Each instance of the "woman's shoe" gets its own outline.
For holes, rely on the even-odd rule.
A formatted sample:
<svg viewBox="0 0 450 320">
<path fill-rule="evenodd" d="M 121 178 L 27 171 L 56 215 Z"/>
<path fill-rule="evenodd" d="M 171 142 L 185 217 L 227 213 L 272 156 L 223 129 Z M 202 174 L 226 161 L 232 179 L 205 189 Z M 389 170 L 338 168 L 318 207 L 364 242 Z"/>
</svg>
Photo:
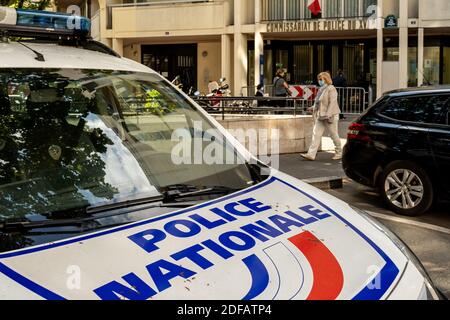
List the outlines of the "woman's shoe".
<svg viewBox="0 0 450 320">
<path fill-rule="evenodd" d="M 311 156 L 307 154 L 301 154 L 301 158 L 302 157 L 307 160 L 312 161 L 316 161 L 314 160 L 316 159 Z"/>
<path fill-rule="evenodd" d="M 337 154 L 331 159 L 334 160 L 341 160 L 342 158 L 342 154 Z"/>
</svg>

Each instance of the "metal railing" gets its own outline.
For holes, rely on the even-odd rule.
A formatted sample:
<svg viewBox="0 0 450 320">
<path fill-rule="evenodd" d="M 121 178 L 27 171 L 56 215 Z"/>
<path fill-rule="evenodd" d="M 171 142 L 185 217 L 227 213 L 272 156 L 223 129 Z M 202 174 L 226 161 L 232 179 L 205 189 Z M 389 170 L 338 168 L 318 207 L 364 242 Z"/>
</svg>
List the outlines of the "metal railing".
<svg viewBox="0 0 450 320">
<path fill-rule="evenodd" d="M 226 115 L 293 115 L 293 116 L 310 114 L 308 110 L 313 106 L 313 101 L 302 99 L 304 98 L 282 97 L 193 97 L 193 99 L 209 113 L 212 114 L 221 115 L 223 120 L 225 119 Z"/>
<path fill-rule="evenodd" d="M 308 20 L 312 18 L 311 13 L 308 8 L 308 0 L 261 0 L 262 10 L 262 21 Z M 373 6 L 377 5 L 378 0 L 321 0 L 322 9 L 322 13 L 321 17 L 326 19 L 347 18 L 359 18 L 371 16 L 373 10 Z"/>
<path fill-rule="evenodd" d="M 257 87 L 255 86 L 243 86 L 241 89 L 241 96 L 246 97 L 250 97 L 254 96 L 257 90 Z M 274 85 L 264 85 L 264 93 L 268 94 L 270 96 L 274 96 Z"/>
<path fill-rule="evenodd" d="M 360 114 L 366 110 L 370 105 L 369 93 L 365 89 L 361 87 L 337 87 L 338 95 L 338 102 L 341 109 L 342 113 L 347 114 Z M 252 86 L 246 86 L 241 88 L 241 95 L 245 97 L 250 97 L 255 95 L 256 91 L 256 87 Z M 265 88 L 265 93 L 272 97 L 274 88 L 273 85 L 266 85 Z M 301 97 L 295 99 L 298 99 L 308 101 L 312 106 L 314 103 L 315 96 L 311 96 L 308 100 Z M 273 97 L 268 99 L 274 99 Z"/>
<path fill-rule="evenodd" d="M 342 113 L 347 114 L 360 114 L 364 112 L 369 106 L 368 92 L 364 88 L 354 87 L 347 87 L 345 88 L 336 88 L 338 92 L 338 102 L 340 106 Z"/>
</svg>

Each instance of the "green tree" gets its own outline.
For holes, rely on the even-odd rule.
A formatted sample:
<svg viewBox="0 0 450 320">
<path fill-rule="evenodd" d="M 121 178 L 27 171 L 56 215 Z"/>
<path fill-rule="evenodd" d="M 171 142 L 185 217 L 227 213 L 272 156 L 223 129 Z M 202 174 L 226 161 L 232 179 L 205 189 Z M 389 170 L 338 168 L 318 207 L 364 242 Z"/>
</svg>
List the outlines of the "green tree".
<svg viewBox="0 0 450 320">
<path fill-rule="evenodd" d="M 0 0 L 0 5 L 2 6 L 6 6 L 15 8 L 26 9 L 32 9 L 43 10 L 47 8 L 52 5 L 52 0 L 38 0 L 34 1 L 26 0 Z"/>
</svg>

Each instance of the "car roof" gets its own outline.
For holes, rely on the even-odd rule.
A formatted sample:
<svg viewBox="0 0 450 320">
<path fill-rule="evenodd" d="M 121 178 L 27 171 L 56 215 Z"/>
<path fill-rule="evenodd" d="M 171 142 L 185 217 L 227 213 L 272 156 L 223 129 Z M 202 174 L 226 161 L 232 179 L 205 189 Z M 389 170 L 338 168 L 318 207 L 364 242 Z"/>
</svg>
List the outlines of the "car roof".
<svg viewBox="0 0 450 320">
<path fill-rule="evenodd" d="M 386 96 L 393 96 L 391 97 L 403 96 L 414 95 L 429 94 L 450 93 L 450 86 L 448 85 L 437 85 L 435 86 L 428 86 L 409 88 L 401 89 L 390 91 L 385 93 Z"/>
<path fill-rule="evenodd" d="M 69 46 L 58 45 L 57 43 L 45 43 L 23 42 L 0 42 L 0 68 L 58 68 L 69 69 L 73 68 L 80 69 L 94 69 L 111 70 L 128 71 L 154 73 L 151 69 L 130 59 L 122 58 L 102 52 Z M 44 56 L 45 61 L 37 61 L 35 53 L 23 45 L 23 44 L 40 53 Z"/>
</svg>

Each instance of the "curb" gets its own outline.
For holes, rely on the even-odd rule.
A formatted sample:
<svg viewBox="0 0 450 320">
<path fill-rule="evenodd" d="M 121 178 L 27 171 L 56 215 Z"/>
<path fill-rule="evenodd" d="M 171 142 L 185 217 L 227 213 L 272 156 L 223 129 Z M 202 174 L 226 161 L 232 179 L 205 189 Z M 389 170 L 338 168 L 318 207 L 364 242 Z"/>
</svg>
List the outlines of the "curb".
<svg viewBox="0 0 450 320">
<path fill-rule="evenodd" d="M 317 188 L 324 190 L 336 189 L 340 189 L 343 188 L 343 177 L 331 176 L 329 177 L 323 177 L 307 179 L 303 179 L 303 181 Z"/>
</svg>

